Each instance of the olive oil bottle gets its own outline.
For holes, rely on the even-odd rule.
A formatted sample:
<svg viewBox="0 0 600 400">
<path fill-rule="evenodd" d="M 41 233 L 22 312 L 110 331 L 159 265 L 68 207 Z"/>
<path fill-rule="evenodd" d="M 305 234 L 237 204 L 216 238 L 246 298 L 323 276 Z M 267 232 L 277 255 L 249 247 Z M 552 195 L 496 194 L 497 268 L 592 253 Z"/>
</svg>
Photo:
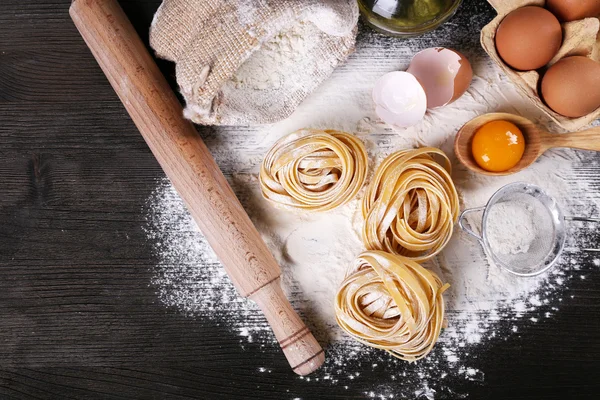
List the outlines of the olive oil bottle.
<svg viewBox="0 0 600 400">
<path fill-rule="evenodd" d="M 460 4 L 462 0 L 357 0 L 362 14 L 366 21 L 377 30 L 383 33 L 394 36 L 412 36 L 424 33 L 432 30 L 439 26 L 453 15 Z"/>
</svg>

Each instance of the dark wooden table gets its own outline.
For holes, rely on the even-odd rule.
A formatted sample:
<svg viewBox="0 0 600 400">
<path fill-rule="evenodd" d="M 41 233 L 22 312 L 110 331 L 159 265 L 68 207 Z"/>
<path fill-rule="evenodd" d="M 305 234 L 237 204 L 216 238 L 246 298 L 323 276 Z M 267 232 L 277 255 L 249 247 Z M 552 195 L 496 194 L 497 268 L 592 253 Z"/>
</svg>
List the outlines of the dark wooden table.
<svg viewBox="0 0 600 400">
<path fill-rule="evenodd" d="M 70 0 L 1 0 L 0 5 L 0 399 L 222 399 L 362 398 L 378 379 L 377 372 L 365 371 L 349 391 L 321 382 L 296 379 L 276 346 L 259 351 L 259 344 L 239 345 L 239 338 L 214 321 L 191 318 L 163 307 L 150 283 L 155 258 L 143 227 L 145 219 L 142 206 L 163 174 L 67 15 Z M 523 399 L 597 399 L 600 392 L 600 273 L 588 258 L 582 260 L 582 271 L 588 279 L 574 281 L 568 290 L 574 297 L 554 316 L 486 349 L 473 364 L 486 373 L 485 382 L 457 381 L 454 393 L 469 393 L 472 398 Z M 439 42 L 435 33 L 419 38 L 422 48 L 435 44 L 462 46 L 465 42 L 477 43 L 480 27 L 494 16 L 492 9 L 482 0 L 465 1 L 452 27 L 456 34 Z M 144 39 L 159 0 L 122 0 L 123 7 Z M 376 35 L 364 27 L 358 40 L 370 40 Z M 172 82 L 172 65 L 159 63 Z M 272 365 L 271 374 L 258 374 L 259 366 Z M 438 398 L 454 398 L 451 394 L 438 393 Z M 199 129 L 201 135 L 210 135 L 212 131 Z"/>
</svg>

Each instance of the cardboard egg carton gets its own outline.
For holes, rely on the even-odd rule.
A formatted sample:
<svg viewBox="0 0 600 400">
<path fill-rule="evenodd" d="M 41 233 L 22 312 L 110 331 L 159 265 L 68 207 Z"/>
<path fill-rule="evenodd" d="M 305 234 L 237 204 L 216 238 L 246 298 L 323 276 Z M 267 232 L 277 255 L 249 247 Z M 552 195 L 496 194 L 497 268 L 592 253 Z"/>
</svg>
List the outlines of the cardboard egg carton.
<svg viewBox="0 0 600 400">
<path fill-rule="evenodd" d="M 553 111 L 542 101 L 538 90 L 541 77 L 539 71 L 516 71 L 503 62 L 496 49 L 495 42 L 495 33 L 500 23 L 508 13 L 518 8 L 529 5 L 544 6 L 546 0 L 487 0 L 496 10 L 499 15 L 481 30 L 481 42 L 484 49 L 488 54 L 506 74 L 518 88 L 524 94 L 539 108 L 560 126 L 567 130 L 573 131 L 578 130 L 600 117 L 600 108 L 585 116 L 577 118 L 571 118 L 563 116 Z M 588 57 L 600 62 L 600 20 L 596 18 L 587 18 L 582 20 L 574 21 L 562 24 L 563 30 L 563 43 L 557 54 L 547 66 L 549 67 L 564 57 L 577 55 Z"/>
</svg>

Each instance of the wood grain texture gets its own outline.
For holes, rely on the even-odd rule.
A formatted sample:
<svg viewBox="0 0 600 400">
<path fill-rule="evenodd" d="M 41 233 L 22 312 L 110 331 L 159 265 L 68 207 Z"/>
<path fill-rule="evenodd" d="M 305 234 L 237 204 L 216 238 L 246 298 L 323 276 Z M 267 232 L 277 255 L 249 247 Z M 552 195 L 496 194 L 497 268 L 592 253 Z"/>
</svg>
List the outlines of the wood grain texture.
<svg viewBox="0 0 600 400">
<path fill-rule="evenodd" d="M 583 150 L 600 151 L 600 128 L 596 127 L 584 130 L 567 134 L 557 135 L 546 132 L 542 132 L 542 147 L 547 149 L 556 148 L 573 148 Z"/>
<path fill-rule="evenodd" d="M 323 399 L 362 399 L 381 379 L 380 371 L 364 368 L 359 379 L 341 381 L 338 385 L 297 379 L 276 346 L 247 343 L 240 347 L 240 339 L 218 320 L 193 318 L 161 305 L 150 282 L 156 259 L 143 228 L 145 202 L 164 174 L 67 15 L 71 0 L 2 0 L 0 8 L 0 399 Z M 600 389 L 600 274 L 591 254 L 572 255 L 586 279 L 573 280 L 558 313 L 533 325 L 526 317 L 518 321 L 519 335 L 491 340 L 471 364 L 487 373 L 484 384 L 462 380 L 455 383 L 454 393 L 470 393 L 472 399 L 596 399 Z M 367 74 L 380 73 L 374 67 L 402 51 L 401 66 L 418 49 L 438 45 L 467 49 L 467 57 L 479 55 L 478 31 L 496 15 L 484 0 L 466 0 L 455 18 L 434 33 L 406 42 L 386 38 L 362 27 L 357 46 L 377 50 L 373 59 L 355 59 L 355 64 Z M 217 134 L 213 128 L 197 128 L 212 154 L 219 155 L 231 150 L 255 149 L 252 128 L 226 129 Z M 125 0 L 120 3 L 138 31 L 144 38 L 159 0 Z M 599 193 L 600 159 L 591 153 L 584 163 L 576 165 L 573 179 L 590 181 Z M 249 168 L 234 158 L 217 157 L 226 177 Z M 586 237 L 585 247 L 599 246 L 600 234 L 597 230 Z M 158 63 L 174 87 L 172 65 Z M 267 325 L 258 308 L 251 313 L 259 326 Z M 398 372 L 412 372 L 410 365 L 398 365 Z M 451 393 L 439 393 L 438 399 L 456 399 Z M 343 65 L 336 73 L 346 73 L 349 67 Z M 257 372 L 266 365 L 272 372 Z M 510 330 L 511 321 L 499 326 Z"/>
</svg>

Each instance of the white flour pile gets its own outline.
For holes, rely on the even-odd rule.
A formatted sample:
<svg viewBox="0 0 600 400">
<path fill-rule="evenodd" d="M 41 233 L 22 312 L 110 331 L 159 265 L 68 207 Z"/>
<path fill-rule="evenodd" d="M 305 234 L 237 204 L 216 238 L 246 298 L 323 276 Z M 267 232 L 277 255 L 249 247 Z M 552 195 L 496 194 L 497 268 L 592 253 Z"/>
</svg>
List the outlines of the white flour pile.
<svg viewBox="0 0 600 400">
<path fill-rule="evenodd" d="M 540 233 L 534 220 L 535 215 L 532 204 L 521 202 L 504 202 L 493 205 L 489 210 L 487 220 L 487 236 L 491 250 L 497 254 L 506 255 L 513 255 L 527 253 L 535 239 L 539 236 Z"/>
<path fill-rule="evenodd" d="M 282 31 L 275 37 L 264 43 L 261 47 L 237 72 L 232 80 L 237 89 L 244 88 L 254 90 L 278 89 L 286 82 L 293 81 L 299 74 L 299 70 L 304 70 L 310 67 L 311 58 L 308 56 L 314 49 L 316 42 L 321 39 L 322 32 L 313 24 L 300 22 L 287 29 Z"/>
<path fill-rule="evenodd" d="M 546 123 L 535 109 L 514 90 L 512 86 L 486 58 L 472 59 L 476 75 L 469 92 L 453 105 L 430 112 L 419 126 L 395 131 L 375 121 L 369 93 L 375 80 L 385 72 L 407 67 L 397 61 L 406 58 L 406 48 L 389 49 L 384 58 L 365 66 L 381 49 L 365 45 L 287 120 L 268 127 L 244 130 L 222 128 L 207 142 L 222 169 L 234 172 L 231 184 L 283 269 L 283 284 L 293 304 L 326 347 L 327 359 L 322 369 L 304 380 L 326 382 L 350 393 L 381 399 L 421 398 L 432 399 L 439 395 L 458 399 L 466 395 L 453 389 L 457 380 L 483 381 L 486 373 L 477 368 L 477 358 L 489 346 L 496 346 L 518 331 L 514 321 L 526 318 L 531 323 L 558 312 L 571 278 L 577 275 L 578 267 L 568 254 L 552 272 L 536 278 L 517 278 L 489 264 L 478 243 L 457 229 L 450 244 L 436 261 L 427 265 L 453 286 L 446 293 L 448 328 L 443 332 L 435 349 L 426 359 L 412 365 L 399 361 L 381 351 L 371 349 L 350 340 L 334 323 L 333 298 L 347 266 L 363 248 L 356 231 L 360 223 L 356 200 L 336 211 L 322 214 L 296 214 L 275 209 L 261 197 L 256 176 L 263 155 L 278 138 L 296 129 L 306 127 L 339 129 L 354 132 L 366 142 L 372 160 L 371 169 L 386 155 L 395 150 L 422 145 L 438 146 L 453 158 L 452 141 L 457 128 L 476 115 L 497 110 L 521 113 Z M 148 204 L 148 236 L 154 241 L 159 262 L 154 280 L 160 300 L 167 306 L 188 314 L 221 322 L 240 335 L 241 346 L 256 342 L 271 349 L 277 344 L 257 308 L 239 297 L 167 180 L 159 183 Z M 539 185 L 556 197 L 567 214 L 597 215 L 600 208 L 585 180 L 573 179 L 573 166 L 583 163 L 585 152 L 558 151 L 548 153 L 529 169 L 508 177 L 488 177 L 472 174 L 455 164 L 453 177 L 461 195 L 463 208 L 482 206 L 497 189 L 509 182 L 524 181 Z M 377 373 L 382 386 L 365 388 L 360 375 L 370 371 Z M 583 225 L 572 226 L 569 246 L 576 246 Z M 479 216 L 473 214 L 472 229 L 479 230 Z M 514 229 L 508 223 L 498 229 Z M 269 373 L 268 366 L 258 372 Z M 577 204 L 573 198 L 586 199 Z"/>
</svg>

